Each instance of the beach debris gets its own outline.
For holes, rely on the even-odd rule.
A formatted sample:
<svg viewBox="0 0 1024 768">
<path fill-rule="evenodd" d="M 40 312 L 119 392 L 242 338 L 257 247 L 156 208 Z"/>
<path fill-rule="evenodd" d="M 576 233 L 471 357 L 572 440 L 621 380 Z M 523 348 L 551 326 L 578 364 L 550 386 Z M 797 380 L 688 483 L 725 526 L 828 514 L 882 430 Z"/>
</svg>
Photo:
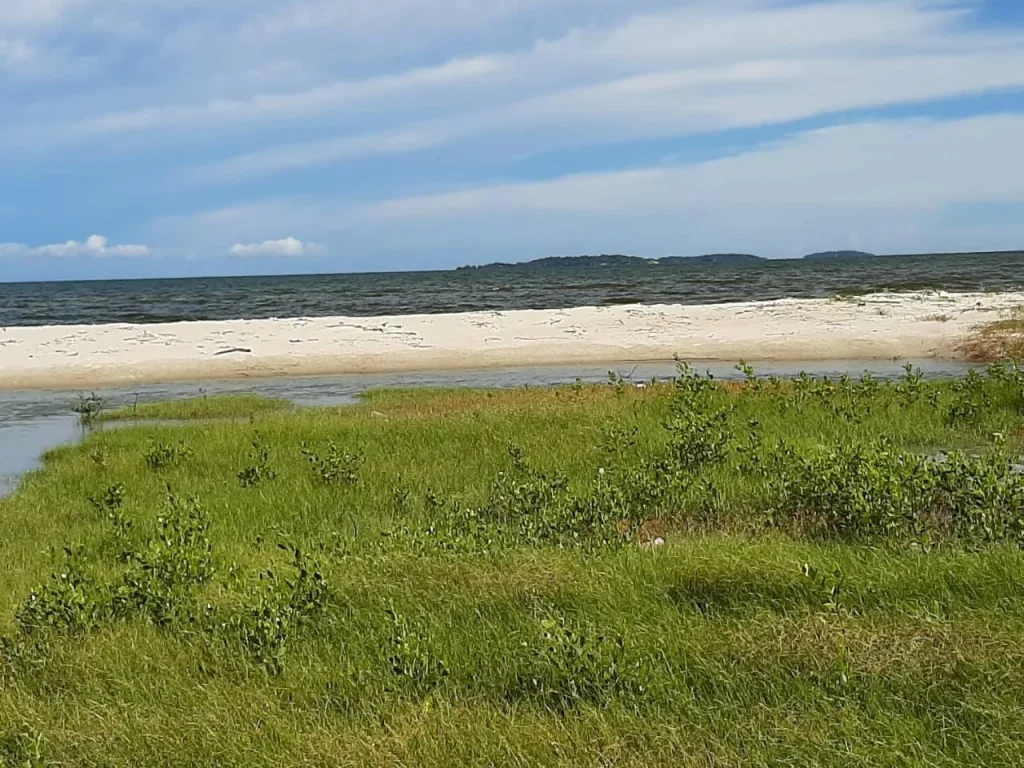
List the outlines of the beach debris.
<svg viewBox="0 0 1024 768">
<path fill-rule="evenodd" d="M 658 537 L 654 539 L 640 544 L 640 548 L 650 550 L 659 549 L 665 545 L 665 539 L 661 537 Z"/>
<path fill-rule="evenodd" d="M 218 356 L 235 353 L 244 353 L 251 354 L 253 349 L 247 348 L 236 347 L 238 348 L 233 348 L 219 351 L 215 353 L 215 356 Z"/>
</svg>

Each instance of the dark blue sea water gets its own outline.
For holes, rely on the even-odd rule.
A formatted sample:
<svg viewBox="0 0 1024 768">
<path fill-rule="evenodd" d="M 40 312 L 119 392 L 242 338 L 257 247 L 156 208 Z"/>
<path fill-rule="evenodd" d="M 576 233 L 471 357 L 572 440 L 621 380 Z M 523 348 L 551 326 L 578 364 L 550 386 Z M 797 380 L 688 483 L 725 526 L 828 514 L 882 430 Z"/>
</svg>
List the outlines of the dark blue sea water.
<svg viewBox="0 0 1024 768">
<path fill-rule="evenodd" d="M 629 266 L 529 268 L 510 270 L 467 270 L 439 272 L 188 279 L 0 284 L 0 326 L 117 323 L 145 323 L 275 317 L 358 316 L 549 308 L 634 303 L 671 303 L 692 304 L 775 299 L 784 297 L 817 298 L 891 290 L 999 291 L 1024 286 L 1024 253 L 941 256 L 885 257 L 840 262 L 768 261 L 750 266 L 726 266 L 647 263 Z"/>
</svg>

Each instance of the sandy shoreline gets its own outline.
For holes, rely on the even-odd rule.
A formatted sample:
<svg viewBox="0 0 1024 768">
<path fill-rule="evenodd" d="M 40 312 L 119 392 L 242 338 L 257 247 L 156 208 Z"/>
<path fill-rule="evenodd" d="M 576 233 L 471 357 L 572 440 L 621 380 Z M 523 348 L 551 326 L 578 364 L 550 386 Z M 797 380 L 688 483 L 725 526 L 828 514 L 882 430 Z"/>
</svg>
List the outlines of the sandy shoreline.
<svg viewBox="0 0 1024 768">
<path fill-rule="evenodd" d="M 873 295 L 847 300 L 784 300 L 695 306 L 649 305 L 365 318 L 310 318 L 134 325 L 13 327 L 0 329 L 0 388 L 70 388 L 207 379 L 430 370 L 583 363 L 669 360 L 675 355 L 692 360 L 797 360 L 925 358 L 955 359 L 962 356 L 961 346 L 976 330 L 1024 305 L 1024 293 L 954 294 L 923 292 Z"/>
</svg>

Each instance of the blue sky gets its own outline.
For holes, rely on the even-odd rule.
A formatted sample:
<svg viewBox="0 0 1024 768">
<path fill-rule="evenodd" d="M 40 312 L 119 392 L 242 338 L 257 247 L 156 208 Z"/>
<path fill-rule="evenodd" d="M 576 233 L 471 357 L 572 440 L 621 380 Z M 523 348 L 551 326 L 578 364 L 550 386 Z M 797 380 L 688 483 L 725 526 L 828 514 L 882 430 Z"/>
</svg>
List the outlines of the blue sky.
<svg viewBox="0 0 1024 768">
<path fill-rule="evenodd" d="M 2 0 L 0 15 L 0 280 L 18 280 L 446 268 L 471 263 L 602 252 L 657 256 L 740 250 L 778 258 L 835 247 L 893 252 L 1024 249 L 1024 1 L 1009 0 Z"/>
</svg>

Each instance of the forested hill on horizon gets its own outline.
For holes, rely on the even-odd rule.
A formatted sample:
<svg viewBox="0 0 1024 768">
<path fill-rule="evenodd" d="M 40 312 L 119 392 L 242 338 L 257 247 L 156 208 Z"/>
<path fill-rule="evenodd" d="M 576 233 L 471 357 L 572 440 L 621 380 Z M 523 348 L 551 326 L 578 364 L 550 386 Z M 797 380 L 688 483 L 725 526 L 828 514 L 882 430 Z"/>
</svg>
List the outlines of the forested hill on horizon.
<svg viewBox="0 0 1024 768">
<path fill-rule="evenodd" d="M 732 253 L 708 254 L 690 257 L 676 256 L 649 258 L 619 254 L 610 254 L 548 257 L 522 262 L 497 262 L 481 265 L 459 266 L 456 271 L 471 270 L 505 270 L 608 267 L 622 267 L 643 265 L 750 266 L 774 262 L 810 261 L 823 262 L 841 262 L 871 259 L 885 259 L 939 256 L 946 257 L 998 255 L 1012 255 L 1024 252 L 1019 250 L 982 252 L 895 254 L 878 254 L 854 250 L 836 250 L 812 253 L 798 258 L 770 259 L 752 254 Z"/>
</svg>

